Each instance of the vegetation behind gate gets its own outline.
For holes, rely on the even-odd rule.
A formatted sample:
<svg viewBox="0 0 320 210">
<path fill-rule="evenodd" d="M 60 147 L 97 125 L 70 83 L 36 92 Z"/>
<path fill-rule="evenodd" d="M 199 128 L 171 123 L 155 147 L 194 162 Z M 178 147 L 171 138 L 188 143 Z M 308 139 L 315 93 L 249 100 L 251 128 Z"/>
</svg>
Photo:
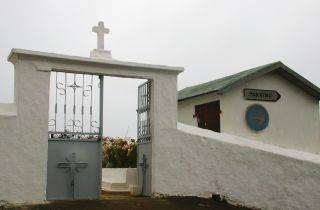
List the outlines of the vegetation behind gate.
<svg viewBox="0 0 320 210">
<path fill-rule="evenodd" d="M 103 156 L 102 167 L 111 168 L 135 168 L 137 164 L 137 144 L 135 139 L 126 140 L 121 138 L 105 137 L 102 142 L 103 146 Z"/>
</svg>

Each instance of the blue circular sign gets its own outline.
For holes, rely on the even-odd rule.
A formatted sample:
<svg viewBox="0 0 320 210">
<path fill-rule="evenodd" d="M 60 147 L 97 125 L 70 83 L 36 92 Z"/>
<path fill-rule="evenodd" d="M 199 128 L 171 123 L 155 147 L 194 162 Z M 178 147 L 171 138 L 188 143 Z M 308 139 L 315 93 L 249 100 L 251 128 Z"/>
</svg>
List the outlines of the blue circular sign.
<svg viewBox="0 0 320 210">
<path fill-rule="evenodd" d="M 256 131 L 260 131 L 264 129 L 268 126 L 269 120 L 269 116 L 267 111 L 262 105 L 256 104 L 248 107 L 246 113 L 246 120 L 247 124 L 252 130 Z"/>
</svg>

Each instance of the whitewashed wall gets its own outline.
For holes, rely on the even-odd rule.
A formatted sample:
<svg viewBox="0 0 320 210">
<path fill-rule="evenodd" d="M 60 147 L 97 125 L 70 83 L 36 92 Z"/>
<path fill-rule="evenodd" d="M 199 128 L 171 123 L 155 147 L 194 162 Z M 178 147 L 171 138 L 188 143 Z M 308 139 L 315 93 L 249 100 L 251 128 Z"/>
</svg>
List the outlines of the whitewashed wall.
<svg viewBox="0 0 320 210">
<path fill-rule="evenodd" d="M 232 134 L 270 144 L 277 145 L 282 147 L 320 154 L 320 129 L 319 106 L 319 101 L 305 92 L 300 88 L 293 84 L 276 73 L 271 73 L 259 78 L 251 81 L 222 95 L 210 94 L 179 102 L 179 107 L 178 111 L 179 121 L 186 124 L 197 126 L 196 118 L 193 118 L 194 110 L 195 105 L 201 104 L 220 99 L 220 107 L 222 111 L 221 118 L 221 132 Z M 247 125 L 245 121 L 245 113 L 248 105 L 260 103 L 268 110 L 269 116 L 269 125 L 265 130 L 258 132 L 252 131 Z M 245 88 L 276 90 L 281 94 L 281 98 L 276 102 L 251 101 L 243 99 L 243 89 Z"/>
<path fill-rule="evenodd" d="M 48 111 L 50 71 L 57 69 L 77 73 L 89 73 L 109 76 L 130 77 L 135 78 L 150 79 L 152 83 L 151 100 L 152 114 L 151 112 L 152 138 L 153 142 L 161 141 L 161 134 L 166 129 L 171 128 L 176 128 L 177 111 L 176 100 L 177 74 L 184 70 L 183 68 L 124 62 L 113 60 L 103 60 L 31 51 L 18 49 L 14 49 L 9 56 L 9 60 L 14 64 L 15 93 L 14 94 L 15 104 L 10 105 L 4 104 L 0 105 L 0 167 L 1 171 L 0 176 L 0 200 L 6 200 L 15 202 L 34 201 L 38 201 L 45 200 L 47 169 L 48 141 Z M 153 160 L 149 158 L 151 171 L 153 171 Z M 170 100 L 166 100 L 169 95 Z"/>
<path fill-rule="evenodd" d="M 8 105 L 0 105 L 0 200 L 6 200 L 15 202 L 24 201 L 37 201 L 45 199 L 46 181 L 48 104 L 49 96 L 49 78 L 51 69 L 64 69 L 70 72 L 85 72 L 127 77 L 143 78 L 152 80 L 152 113 L 151 117 L 152 127 L 152 184 L 151 189 L 153 194 L 210 196 L 212 192 L 221 194 L 231 201 L 251 206 L 273 209 L 320 209 L 320 157 L 311 154 L 283 149 L 278 147 L 225 134 L 220 134 L 198 128 L 180 125 L 177 130 L 177 74 L 180 69 L 158 66 L 152 66 L 130 63 L 108 62 L 92 59 L 18 50 L 13 53 L 10 58 L 15 66 L 15 107 L 8 108 Z"/>
<path fill-rule="evenodd" d="M 199 196 L 210 197 L 212 193 L 222 195 L 230 202 L 263 209 L 312 209 L 316 210 L 320 209 L 320 156 L 308 153 L 285 149 L 278 147 L 226 134 L 218 133 L 186 125 L 180 124 L 177 130 L 166 131 L 171 138 L 161 139 L 162 147 L 157 149 L 156 156 L 157 154 L 159 162 L 154 166 L 157 173 L 152 174 L 155 176 L 154 189 L 155 194 L 190 196 Z"/>
<path fill-rule="evenodd" d="M 15 90 L 14 95 L 15 104 L 1 106 L 2 112 L 0 116 L 0 200 L 19 201 L 45 200 L 46 178 L 46 167 L 48 144 L 47 145 L 48 115 L 48 102 L 49 98 L 48 93 L 50 73 L 46 72 L 39 72 L 32 63 L 20 60 L 16 60 L 15 64 L 14 81 L 14 86 Z"/>
<path fill-rule="evenodd" d="M 138 187 L 138 173 L 137 168 L 103 168 L 102 171 L 102 189 L 110 191 L 129 191 L 130 193 L 131 189 L 130 186 Z M 112 186 L 116 185 L 116 187 Z"/>
<path fill-rule="evenodd" d="M 127 168 L 102 168 L 102 180 L 103 182 L 116 183 L 126 183 L 126 178 Z"/>
<path fill-rule="evenodd" d="M 125 183 L 135 185 L 137 185 L 137 168 L 103 168 L 102 171 L 102 180 L 103 182 L 116 183 Z"/>
</svg>

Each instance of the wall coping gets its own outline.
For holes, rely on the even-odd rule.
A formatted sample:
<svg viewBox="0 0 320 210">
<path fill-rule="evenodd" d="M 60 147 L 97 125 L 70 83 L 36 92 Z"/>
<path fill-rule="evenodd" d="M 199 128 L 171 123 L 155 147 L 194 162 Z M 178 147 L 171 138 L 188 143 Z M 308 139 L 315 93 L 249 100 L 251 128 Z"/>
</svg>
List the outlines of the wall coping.
<svg viewBox="0 0 320 210">
<path fill-rule="evenodd" d="M 181 123 L 178 123 L 177 127 L 179 131 L 197 136 L 201 137 L 205 139 L 218 141 L 231 144 L 235 144 L 240 146 L 252 148 L 258 150 L 260 150 L 277 155 L 288 157 L 299 160 L 304 161 L 320 164 L 320 155 L 309 153 L 291 149 L 288 149 L 269 144 L 267 144 L 253 140 L 248 139 L 233 135 L 224 133 L 219 133 L 209 130 L 199 128 Z"/>
<path fill-rule="evenodd" d="M 137 68 L 153 70 L 170 72 L 178 74 L 184 71 L 184 67 L 179 67 L 160 65 L 148 64 L 122 61 L 114 59 L 101 59 L 85 57 L 65 55 L 63 54 L 52 53 L 36 51 L 29 50 L 13 48 L 10 53 L 8 57 L 8 61 L 14 63 L 18 56 L 29 56 L 38 57 L 42 59 L 43 60 L 53 59 L 57 59 L 66 61 L 81 62 L 88 63 L 103 64 L 116 67 Z M 51 69 L 46 70 L 51 72 Z"/>
</svg>

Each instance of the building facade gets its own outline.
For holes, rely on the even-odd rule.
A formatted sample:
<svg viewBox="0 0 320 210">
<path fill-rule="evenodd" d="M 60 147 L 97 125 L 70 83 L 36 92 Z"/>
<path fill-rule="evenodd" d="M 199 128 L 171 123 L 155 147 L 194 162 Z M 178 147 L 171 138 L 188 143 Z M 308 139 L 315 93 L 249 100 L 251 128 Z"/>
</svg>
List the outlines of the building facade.
<svg viewBox="0 0 320 210">
<path fill-rule="evenodd" d="M 319 154 L 320 152 L 320 130 L 319 107 L 319 88 L 318 88 L 280 62 L 278 62 L 246 71 L 217 80 L 188 88 L 179 91 L 178 114 L 179 122 L 212 130 L 218 132 L 226 133 L 286 148 Z M 250 109 L 262 107 L 266 113 L 260 113 L 256 110 L 262 116 L 251 116 L 253 124 L 250 124 Z M 260 122 L 260 117 L 264 118 L 265 122 Z M 258 127 L 255 127 L 255 122 Z"/>
</svg>

